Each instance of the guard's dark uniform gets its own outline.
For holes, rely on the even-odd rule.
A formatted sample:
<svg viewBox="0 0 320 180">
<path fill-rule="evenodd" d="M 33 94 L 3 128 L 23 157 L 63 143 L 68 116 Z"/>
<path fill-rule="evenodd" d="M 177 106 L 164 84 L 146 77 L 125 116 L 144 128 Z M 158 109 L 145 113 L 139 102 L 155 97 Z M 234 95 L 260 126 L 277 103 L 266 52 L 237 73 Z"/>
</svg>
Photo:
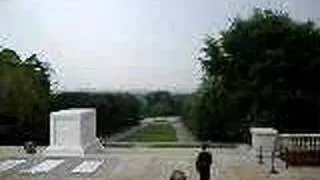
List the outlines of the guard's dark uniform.
<svg viewBox="0 0 320 180">
<path fill-rule="evenodd" d="M 198 172 L 200 175 L 200 180 L 209 180 L 210 178 L 210 169 L 212 162 L 212 157 L 211 153 L 204 151 L 200 153 L 199 154 L 196 163 L 196 168 Z"/>
</svg>

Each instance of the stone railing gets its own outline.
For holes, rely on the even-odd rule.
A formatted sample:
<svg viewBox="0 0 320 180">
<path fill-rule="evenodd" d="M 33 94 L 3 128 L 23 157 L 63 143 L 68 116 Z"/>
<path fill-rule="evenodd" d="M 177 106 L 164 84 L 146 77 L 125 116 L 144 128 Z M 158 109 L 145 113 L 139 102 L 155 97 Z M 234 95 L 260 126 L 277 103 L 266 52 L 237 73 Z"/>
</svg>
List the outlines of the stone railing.
<svg viewBox="0 0 320 180">
<path fill-rule="evenodd" d="M 320 134 L 279 134 L 277 140 L 277 146 L 279 149 L 288 148 L 288 150 L 293 151 L 307 151 L 311 150 L 320 149 Z"/>
<path fill-rule="evenodd" d="M 270 127 L 268 128 L 251 128 L 250 131 L 252 135 L 252 147 L 254 151 L 253 152 L 257 155 L 261 154 L 261 149 L 265 155 L 270 155 L 272 151 L 283 152 L 287 147 L 289 151 L 301 152 L 306 151 L 319 151 L 320 149 L 320 133 L 314 134 L 283 134 L 279 133 L 276 129 Z"/>
</svg>

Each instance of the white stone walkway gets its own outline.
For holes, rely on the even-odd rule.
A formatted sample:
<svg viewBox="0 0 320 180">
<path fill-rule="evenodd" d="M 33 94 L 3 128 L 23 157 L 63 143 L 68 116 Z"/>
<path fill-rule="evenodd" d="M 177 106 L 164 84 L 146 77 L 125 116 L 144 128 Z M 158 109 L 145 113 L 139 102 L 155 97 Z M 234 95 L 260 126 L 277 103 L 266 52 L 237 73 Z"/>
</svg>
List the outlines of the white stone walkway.
<svg viewBox="0 0 320 180">
<path fill-rule="evenodd" d="M 5 157 L 1 157 L 0 162 L 1 171 L 0 176 L 0 180 L 75 180 L 79 179 L 96 180 L 168 180 L 170 175 L 175 168 L 186 172 L 188 176 L 188 180 L 197 180 L 198 176 L 195 170 L 194 164 L 198 149 L 168 148 L 151 148 L 109 148 L 102 154 L 93 155 L 83 158 L 50 158 L 38 156 Z M 250 156 L 248 147 L 244 146 L 236 149 L 211 149 L 213 157 L 213 165 L 211 169 L 212 175 L 212 180 L 270 180 L 317 180 L 320 172 L 320 168 L 293 168 L 285 169 L 282 164 L 277 164 L 278 175 L 269 175 L 270 168 L 268 163 L 261 166 L 257 164 L 256 159 Z M 31 173 L 32 169 L 36 169 L 37 173 Z M 25 173 L 21 170 L 30 170 Z M 64 160 L 61 164 L 58 160 Z"/>
</svg>

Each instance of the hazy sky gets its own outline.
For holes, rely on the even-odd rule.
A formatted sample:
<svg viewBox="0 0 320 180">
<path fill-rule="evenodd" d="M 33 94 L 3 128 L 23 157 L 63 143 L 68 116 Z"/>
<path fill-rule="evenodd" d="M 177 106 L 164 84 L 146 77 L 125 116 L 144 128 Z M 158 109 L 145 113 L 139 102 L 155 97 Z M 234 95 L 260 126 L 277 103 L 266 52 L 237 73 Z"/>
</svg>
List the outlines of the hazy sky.
<svg viewBox="0 0 320 180">
<path fill-rule="evenodd" d="M 100 90 L 165 89 L 176 91 L 190 92 L 196 88 L 199 82 L 200 70 L 196 62 L 196 58 L 202 45 L 202 41 L 206 34 L 214 34 L 227 27 L 229 18 L 239 15 L 245 16 L 249 14 L 253 7 L 265 8 L 266 7 L 286 9 L 294 18 L 299 19 L 311 18 L 319 22 L 320 13 L 318 9 L 320 5 L 320 0 L 200 0 L 0 0 L 0 46 L 12 48 L 18 52 L 23 58 L 33 53 L 39 53 L 42 60 L 49 61 L 56 72 L 55 78 L 63 89 L 70 90 L 89 87 Z"/>
</svg>

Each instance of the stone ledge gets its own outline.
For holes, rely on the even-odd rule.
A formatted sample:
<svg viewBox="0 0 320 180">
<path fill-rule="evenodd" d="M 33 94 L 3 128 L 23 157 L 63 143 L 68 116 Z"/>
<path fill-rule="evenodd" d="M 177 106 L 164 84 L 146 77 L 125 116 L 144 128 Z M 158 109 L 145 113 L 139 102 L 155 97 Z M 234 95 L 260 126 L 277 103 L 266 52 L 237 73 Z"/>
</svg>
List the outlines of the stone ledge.
<svg viewBox="0 0 320 180">
<path fill-rule="evenodd" d="M 278 134 L 278 131 L 276 129 L 270 128 L 260 128 L 256 127 L 254 128 L 250 128 L 250 132 L 253 134 L 269 135 L 273 135 Z"/>
<path fill-rule="evenodd" d="M 202 144 L 203 143 L 195 142 L 184 143 L 176 142 L 107 142 L 103 144 L 105 144 L 105 147 L 119 147 L 128 148 L 139 147 L 158 148 L 200 148 Z M 213 143 L 208 145 L 211 148 L 238 148 L 239 146 L 239 144 L 233 143 Z"/>
</svg>

